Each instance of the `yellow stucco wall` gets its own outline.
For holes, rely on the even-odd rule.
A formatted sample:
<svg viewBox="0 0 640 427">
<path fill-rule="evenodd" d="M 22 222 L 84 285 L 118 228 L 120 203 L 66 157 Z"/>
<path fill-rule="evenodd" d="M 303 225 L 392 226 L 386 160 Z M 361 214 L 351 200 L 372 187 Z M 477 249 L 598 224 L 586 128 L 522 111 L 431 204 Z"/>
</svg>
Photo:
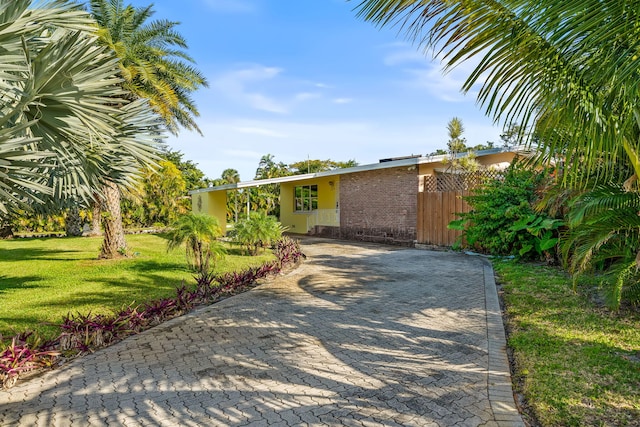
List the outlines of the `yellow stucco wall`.
<svg viewBox="0 0 640 427">
<path fill-rule="evenodd" d="M 280 221 L 282 225 L 288 227 L 288 231 L 292 233 L 305 234 L 309 231 L 307 228 L 309 212 L 294 212 L 294 190 L 296 186 L 311 185 L 318 185 L 318 209 L 334 210 L 338 208 L 337 204 L 339 200 L 339 176 L 332 176 L 292 182 L 282 183 L 280 190 Z"/>
<path fill-rule="evenodd" d="M 203 213 L 211 215 L 217 218 L 224 234 L 226 227 L 226 204 L 227 198 L 226 191 L 213 191 L 209 192 L 197 193 L 192 195 L 192 209 L 194 213 Z"/>
</svg>

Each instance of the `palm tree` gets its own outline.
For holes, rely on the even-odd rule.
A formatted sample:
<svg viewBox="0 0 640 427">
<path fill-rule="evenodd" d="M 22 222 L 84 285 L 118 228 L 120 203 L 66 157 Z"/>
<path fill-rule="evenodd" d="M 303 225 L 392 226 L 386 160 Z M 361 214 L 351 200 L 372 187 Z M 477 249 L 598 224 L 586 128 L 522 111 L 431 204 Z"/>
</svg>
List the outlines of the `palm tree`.
<svg viewBox="0 0 640 427">
<path fill-rule="evenodd" d="M 147 22 L 154 14 L 153 5 L 137 8 L 130 5 L 124 5 L 123 0 L 90 0 L 90 9 L 100 28 L 98 32 L 101 42 L 110 47 L 120 59 L 119 65 L 124 82 L 123 86 L 133 97 L 148 99 L 152 107 L 164 120 L 169 130 L 176 134 L 179 126 L 189 130 L 200 131 L 194 119 L 199 113 L 195 104 L 190 97 L 190 93 L 207 84 L 205 77 L 195 68 L 189 64 L 195 62 L 184 50 L 188 48 L 186 41 L 174 28 L 180 23 L 174 21 L 158 20 Z"/>
<path fill-rule="evenodd" d="M 179 126 L 200 132 L 193 117 L 200 115 L 189 94 L 201 86 L 206 86 L 206 80 L 195 67 L 188 65 L 194 61 L 183 51 L 187 48 L 186 40 L 174 29 L 179 23 L 165 20 L 147 22 L 154 12 L 151 6 L 136 8 L 131 5 L 124 5 L 123 0 L 90 0 L 90 9 L 99 26 L 98 33 L 101 43 L 110 48 L 118 56 L 120 73 L 124 80 L 122 86 L 128 92 L 131 99 L 143 98 L 148 99 L 152 109 L 161 116 L 167 128 L 176 134 Z M 104 199 L 106 214 L 104 218 L 105 236 L 100 257 L 111 258 L 126 250 L 126 245 L 120 212 L 120 191 L 114 183 L 109 183 L 105 188 L 106 197 Z"/>
<path fill-rule="evenodd" d="M 93 31 L 96 25 L 89 15 L 71 2 L 59 0 L 32 4 L 32 0 L 16 0 L 0 6 L 0 44 L 4 53 L 0 56 L 0 162 L 4 165 L 0 174 L 0 210 L 3 221 L 19 207 L 31 208 L 34 204 L 45 206 L 59 200 L 72 198 L 87 199 L 105 181 L 106 173 L 123 143 L 127 143 L 146 159 L 156 150 L 154 139 L 149 138 L 149 109 L 143 101 L 131 102 L 124 98 L 118 77 L 117 58 L 108 50 L 97 45 Z M 134 175 L 117 173 L 113 179 L 121 183 Z M 114 99 L 123 107 L 114 109 Z"/>
<path fill-rule="evenodd" d="M 224 256 L 225 250 L 221 243 L 217 240 L 222 234 L 217 218 L 204 214 L 198 214 L 190 213 L 179 218 L 171 225 L 171 230 L 168 234 L 168 250 L 172 250 L 185 243 L 187 262 L 189 266 L 200 273 L 207 273 L 210 268 L 210 263 L 213 259 L 214 265 L 217 259 Z"/>
<path fill-rule="evenodd" d="M 430 0 L 359 0 L 358 15 L 381 26 L 397 22 L 412 40 L 425 47 L 433 47 L 444 60 L 447 70 L 469 59 L 477 59 L 477 65 L 461 88 L 466 92 L 479 83 L 478 101 L 492 118 L 509 123 L 519 123 L 523 129 L 534 129 L 543 149 L 567 155 L 567 166 L 590 173 L 602 163 L 613 165 L 619 156 L 628 156 L 638 177 L 640 173 L 640 104 L 638 100 L 640 36 L 640 0 L 623 1 L 583 0 L 579 2 L 565 2 L 553 0 Z M 572 175 L 580 184 L 585 182 L 584 175 Z M 607 178 L 613 170 L 605 170 L 602 178 Z"/>
<path fill-rule="evenodd" d="M 640 198 L 637 193 L 626 191 L 622 185 L 610 184 L 600 184 L 591 190 L 577 196 L 571 201 L 572 207 L 568 215 L 569 229 L 562 241 L 562 251 L 569 269 L 574 275 L 574 281 L 579 275 L 594 269 L 606 270 L 602 281 L 609 304 L 615 309 L 619 308 L 622 301 L 626 300 L 636 304 L 640 303 L 640 273 L 637 267 L 637 255 L 640 250 Z"/>
<path fill-rule="evenodd" d="M 236 183 L 240 182 L 240 177 L 239 173 L 236 169 L 228 168 L 223 171 L 221 175 L 221 180 L 222 180 L 221 184 L 227 184 Z M 238 214 L 239 210 L 238 203 L 238 191 L 237 189 L 233 191 L 233 205 L 234 223 L 238 223 Z"/>
</svg>

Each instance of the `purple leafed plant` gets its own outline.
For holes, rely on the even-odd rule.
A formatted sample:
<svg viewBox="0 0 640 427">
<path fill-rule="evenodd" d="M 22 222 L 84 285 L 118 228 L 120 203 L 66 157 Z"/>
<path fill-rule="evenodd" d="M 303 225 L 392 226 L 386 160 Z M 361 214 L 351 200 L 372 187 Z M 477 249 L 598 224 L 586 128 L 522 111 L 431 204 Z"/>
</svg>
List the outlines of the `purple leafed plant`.
<svg viewBox="0 0 640 427">
<path fill-rule="evenodd" d="M 11 344 L 0 354 L 0 385 L 7 388 L 11 386 L 15 381 L 20 373 L 36 369 L 52 367 L 55 363 L 57 358 L 61 353 L 57 351 L 34 349 L 30 348 L 26 342 L 14 337 Z"/>
</svg>

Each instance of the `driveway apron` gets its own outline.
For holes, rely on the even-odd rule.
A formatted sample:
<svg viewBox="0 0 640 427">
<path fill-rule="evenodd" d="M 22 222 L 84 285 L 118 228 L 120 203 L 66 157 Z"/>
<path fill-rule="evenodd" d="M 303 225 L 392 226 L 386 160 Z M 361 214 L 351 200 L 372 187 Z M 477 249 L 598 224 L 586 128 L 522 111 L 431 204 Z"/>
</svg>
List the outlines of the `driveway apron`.
<svg viewBox="0 0 640 427">
<path fill-rule="evenodd" d="M 79 426 L 93 425 L 230 426 L 525 426 L 515 408 L 505 350 L 504 335 L 492 271 L 484 259 L 455 253 L 393 248 L 376 245 L 306 238 L 302 246 L 308 258 L 300 267 L 254 289 L 176 319 L 4 391 L 0 391 L 0 425 Z"/>
</svg>

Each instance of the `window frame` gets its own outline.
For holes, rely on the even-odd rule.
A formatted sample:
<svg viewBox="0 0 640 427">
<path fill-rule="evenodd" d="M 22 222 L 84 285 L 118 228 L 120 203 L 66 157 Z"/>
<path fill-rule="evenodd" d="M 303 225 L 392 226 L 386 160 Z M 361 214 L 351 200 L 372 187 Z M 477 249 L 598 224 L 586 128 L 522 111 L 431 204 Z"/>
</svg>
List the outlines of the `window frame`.
<svg viewBox="0 0 640 427">
<path fill-rule="evenodd" d="M 295 186 L 293 194 L 294 198 L 294 213 L 308 213 L 318 209 L 318 184 L 309 184 L 305 185 Z"/>
</svg>

